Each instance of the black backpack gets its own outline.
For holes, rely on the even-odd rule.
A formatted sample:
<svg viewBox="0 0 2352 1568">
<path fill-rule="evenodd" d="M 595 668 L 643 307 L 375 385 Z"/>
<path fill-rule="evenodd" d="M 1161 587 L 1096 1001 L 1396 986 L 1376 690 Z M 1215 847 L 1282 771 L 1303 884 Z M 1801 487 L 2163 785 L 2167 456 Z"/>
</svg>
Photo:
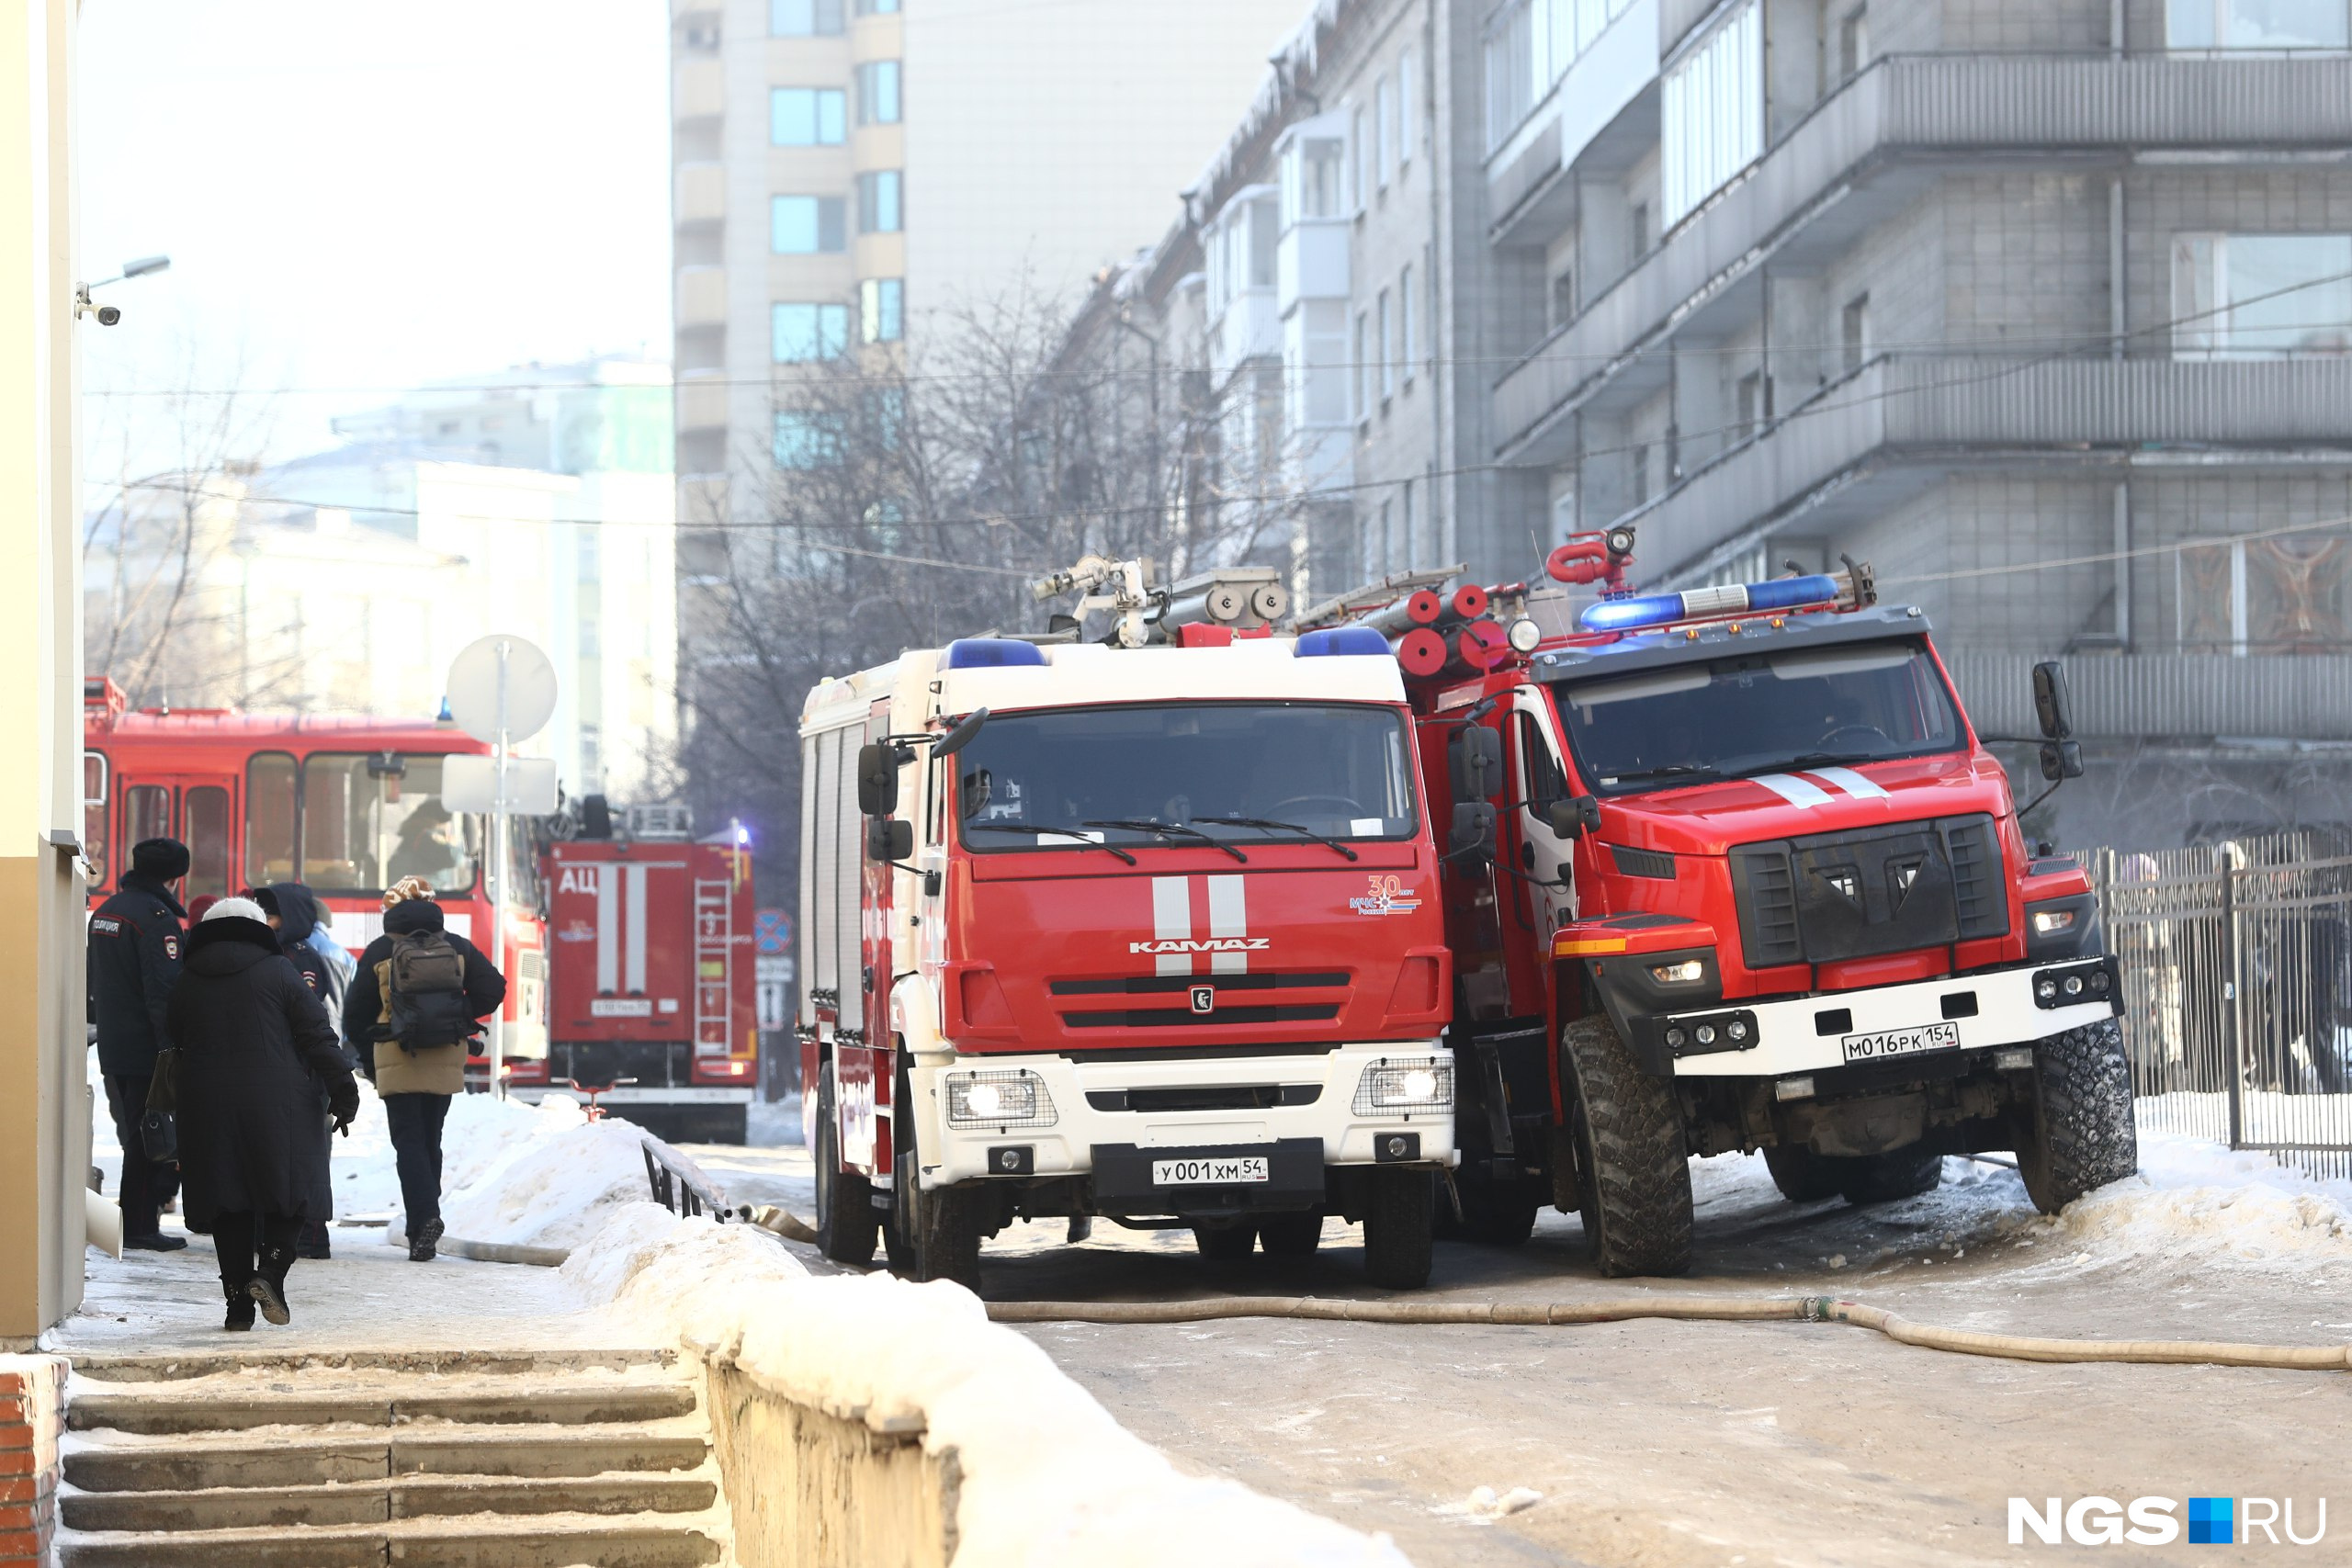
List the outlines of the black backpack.
<svg viewBox="0 0 2352 1568">
<path fill-rule="evenodd" d="M 385 1010 L 389 1036 L 412 1052 L 458 1043 L 473 1032 L 474 1022 L 468 1010 L 464 992 L 464 957 L 440 931 L 422 931 L 391 934 L 391 953 L 386 965 Z"/>
</svg>

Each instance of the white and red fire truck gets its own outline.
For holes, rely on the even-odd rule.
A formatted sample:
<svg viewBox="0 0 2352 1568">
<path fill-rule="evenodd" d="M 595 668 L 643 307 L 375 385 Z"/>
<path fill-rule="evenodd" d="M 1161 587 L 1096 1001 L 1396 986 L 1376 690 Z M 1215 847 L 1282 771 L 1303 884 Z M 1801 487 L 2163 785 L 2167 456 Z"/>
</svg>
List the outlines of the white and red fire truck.
<svg viewBox="0 0 2352 1568">
<path fill-rule="evenodd" d="M 542 858 L 551 953 L 547 1060 L 516 1063 L 509 1088 L 519 1098 L 536 1100 L 553 1091 L 594 1091 L 596 1101 L 672 1141 L 742 1142 L 758 1073 L 751 853 L 735 834 L 695 842 L 683 807 L 639 807 L 622 815 L 617 829 L 600 800 L 590 802 L 583 836 L 551 843 Z"/>
<path fill-rule="evenodd" d="M 1362 626 L 1275 637 L 1283 595 L 1266 571 L 1150 592 L 1134 563 L 1095 562 L 1041 585 L 1043 592 L 1108 589 L 1080 605 L 1115 612 L 1111 638 L 972 637 L 819 685 L 805 704 L 800 865 L 801 1047 L 821 1248 L 841 1261 L 870 1259 L 880 1233 L 902 1269 L 975 1282 L 981 1241 L 1018 1217 L 1069 1216 L 1074 1235 L 1098 1217 L 1142 1228 L 1190 1227 L 1204 1255 L 1310 1254 L 1328 1213 L 1363 1220 L 1368 1273 L 1383 1284 L 1419 1285 L 1430 1267 L 1435 1176 L 1453 1160 L 1453 1055 L 1440 1040 L 1453 989 L 1437 887 L 1439 871 L 1400 669 L 1381 636 Z"/>
<path fill-rule="evenodd" d="M 1434 595 L 1390 615 L 1388 628 L 1410 669 L 1409 638 L 1449 637 L 1453 654 L 1426 649 L 1411 684 L 1433 804 L 1454 826 L 1443 900 L 1460 1002 L 1448 1033 L 1459 1065 L 1460 1218 L 1473 1237 L 1523 1242 L 1541 1201 L 1581 1213 L 1588 1244 L 1604 1273 L 1668 1275 L 1689 1267 L 1693 1235 L 1688 1156 L 1758 1149 L 1791 1199 L 1891 1200 L 1932 1189 L 1944 1155 L 2015 1149 L 2030 1196 L 2046 1212 L 2135 1168 L 2131 1077 L 2116 1018 L 2121 983 L 2076 863 L 2030 847 L 2006 773 L 1969 723 L 1917 608 L 1878 605 L 1868 569 L 1638 597 L 1622 589 L 1633 538 L 1623 530 L 1555 552 L 1554 576 L 1609 591 L 1551 636 L 1531 617 L 1475 639 L 1449 627 Z M 2035 671 L 2042 773 L 2052 784 L 2081 773 L 2060 667 Z"/>
</svg>

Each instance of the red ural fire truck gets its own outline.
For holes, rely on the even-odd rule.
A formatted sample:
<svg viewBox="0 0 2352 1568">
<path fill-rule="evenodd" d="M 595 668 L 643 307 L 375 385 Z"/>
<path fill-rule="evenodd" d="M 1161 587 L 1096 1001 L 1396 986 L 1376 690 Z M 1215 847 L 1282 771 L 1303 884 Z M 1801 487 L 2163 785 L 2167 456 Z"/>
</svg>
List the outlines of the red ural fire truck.
<svg viewBox="0 0 2352 1568">
<path fill-rule="evenodd" d="M 512 1081 L 516 1097 L 537 1101 L 566 1081 L 656 1134 L 675 1141 L 742 1143 L 757 1074 L 751 853 L 736 835 L 694 842 L 684 807 L 639 807 L 623 814 L 617 833 L 605 803 L 594 797 L 584 804 L 582 836 L 549 844 L 543 862 L 552 952 L 548 1060 L 518 1066 Z"/>
<path fill-rule="evenodd" d="M 1877 604 L 1867 567 L 1841 572 L 1676 593 L 1601 596 L 1561 636 L 1524 621 L 1483 644 L 1490 670 L 1464 674 L 1459 658 L 1413 683 L 1426 776 L 1454 836 L 1443 897 L 1456 986 L 1450 1039 L 1459 1066 L 1460 1220 L 1474 1237 L 1523 1241 L 1542 1201 L 1581 1215 L 1589 1246 L 1605 1274 L 1673 1274 L 1689 1267 L 1693 1230 L 1688 1156 L 1759 1150 L 1790 1199 L 1891 1200 L 1934 1187 L 1944 1154 L 2014 1149 L 2031 1200 L 2046 1212 L 2136 1168 L 2131 1085 L 2116 1019 L 2120 985 L 2081 870 L 2029 848 L 2005 773 L 1969 725 L 1918 609 Z M 2061 669 L 2035 672 L 2045 778 L 2079 774 Z M 1615 588 L 1633 548 L 1624 531 L 1555 556 L 1555 576 Z"/>
<path fill-rule="evenodd" d="M 1074 1240 L 1096 1216 L 1143 1228 L 1190 1227 L 1204 1255 L 1310 1254 L 1329 1213 L 1363 1221 L 1367 1270 L 1377 1282 L 1414 1287 L 1428 1277 L 1436 1173 L 1453 1163 L 1453 1057 L 1440 1041 L 1453 987 L 1437 888 L 1439 873 L 1399 668 L 1381 637 L 1363 628 L 1271 637 L 1284 598 L 1271 571 L 1151 591 L 1136 563 L 1088 562 L 1040 589 L 1108 589 L 1080 604 L 1116 613 L 1110 639 L 969 637 L 819 686 L 804 706 L 799 922 L 804 998 L 799 1026 L 821 1248 L 842 1261 L 870 1258 L 879 1228 L 902 1269 L 976 1282 L 981 1241 L 1017 1217 L 1069 1216 Z"/>
</svg>

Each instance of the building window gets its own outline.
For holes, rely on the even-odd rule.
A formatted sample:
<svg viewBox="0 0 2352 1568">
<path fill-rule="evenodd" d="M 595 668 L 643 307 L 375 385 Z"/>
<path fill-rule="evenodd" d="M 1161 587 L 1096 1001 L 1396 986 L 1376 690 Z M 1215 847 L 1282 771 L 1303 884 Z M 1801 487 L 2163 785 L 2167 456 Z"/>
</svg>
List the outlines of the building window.
<svg viewBox="0 0 2352 1568">
<path fill-rule="evenodd" d="M 1651 245 L 1650 205 L 1646 202 L 1637 202 L 1631 205 L 1629 215 L 1631 257 L 1636 261 L 1647 253 Z"/>
<path fill-rule="evenodd" d="M 898 14 L 900 9 L 900 0 L 856 0 L 854 10 L 857 17 Z"/>
<path fill-rule="evenodd" d="M 1859 370 L 1870 356 L 1870 341 L 1868 310 L 1869 297 L 1867 291 L 1849 300 L 1841 311 L 1840 342 L 1842 370 L 1849 375 Z"/>
<path fill-rule="evenodd" d="M 823 415 L 805 412 L 779 411 L 775 416 L 773 455 L 776 468 L 790 470 L 810 470 L 837 466 L 843 460 L 838 431 L 832 423 Z"/>
<path fill-rule="evenodd" d="M 1572 320 L 1575 313 L 1575 297 L 1573 269 L 1564 269 L 1552 278 L 1549 293 L 1552 329 L 1556 331 Z"/>
<path fill-rule="evenodd" d="M 1400 57 L 1397 69 L 1397 141 L 1399 168 L 1409 164 L 1418 137 L 1419 121 L 1416 111 L 1416 74 L 1414 55 L 1408 51 Z"/>
<path fill-rule="evenodd" d="M 1284 227 L 1300 219 L 1325 219 L 1343 216 L 1344 141 L 1337 137 L 1302 138 L 1286 167 L 1285 200 L 1288 206 Z"/>
<path fill-rule="evenodd" d="M 2166 0 L 2166 42 L 2175 50 L 2220 49 L 2236 50 L 2346 49 L 2348 22 L 2352 22 L 2352 10 L 2344 0 Z"/>
<path fill-rule="evenodd" d="M 771 91 L 771 143 L 776 146 L 800 147 L 841 145 L 844 141 L 846 129 L 846 94 L 841 89 L 806 88 L 775 88 Z"/>
<path fill-rule="evenodd" d="M 1351 110 L 1350 153 L 1350 209 L 1351 212 L 1362 212 L 1368 202 L 1371 188 L 1368 175 L 1369 150 L 1365 130 L 1365 114 L 1360 106 Z"/>
<path fill-rule="evenodd" d="M 1385 191 L 1389 183 L 1395 164 L 1396 130 L 1392 82 L 1384 74 L 1374 85 L 1373 109 L 1374 178 L 1378 188 Z"/>
<path fill-rule="evenodd" d="M 902 118 L 900 62 L 894 61 L 878 61 L 859 64 L 854 71 L 857 97 L 857 123 L 861 126 L 900 123 Z"/>
<path fill-rule="evenodd" d="M 861 336 L 867 344 L 900 341 L 903 334 L 903 282 L 898 278 L 865 279 L 860 286 Z"/>
<path fill-rule="evenodd" d="M 1668 69 L 1663 79 L 1661 158 L 1665 227 L 1672 227 L 1761 154 L 1763 131 L 1763 45 L 1760 5 L 1748 0 Z"/>
<path fill-rule="evenodd" d="M 2352 350 L 2352 234 L 2183 234 L 2172 243 L 2172 337 L 2175 355 L 2182 358 L 2267 357 L 2306 354 L 2343 355 Z"/>
<path fill-rule="evenodd" d="M 1649 468 L 1650 446 L 1646 442 L 1634 444 L 1630 452 L 1632 506 L 1638 510 L 1648 502 L 1651 492 Z"/>
<path fill-rule="evenodd" d="M 1415 529 L 1415 483 L 1409 479 L 1403 482 L 1400 491 L 1401 540 L 1405 559 L 1403 564 L 1406 570 L 1412 570 L 1420 557 Z"/>
<path fill-rule="evenodd" d="M 1372 368 L 1369 357 L 1369 329 L 1367 312 L 1359 311 L 1355 318 L 1351 355 L 1353 397 L 1356 419 L 1369 420 L 1371 410 L 1370 389 Z"/>
<path fill-rule="evenodd" d="M 778 254 L 835 254 L 845 250 L 845 201 L 840 197 L 808 196 L 775 196 L 772 200 L 772 250 Z"/>
<path fill-rule="evenodd" d="M 1397 288 L 1400 349 L 1400 374 L 1403 384 L 1408 389 L 1413 378 L 1416 357 L 1417 337 L 1415 325 L 1416 301 L 1412 266 L 1408 264 L 1401 269 Z"/>
<path fill-rule="evenodd" d="M 1837 37 L 1838 80 L 1848 79 L 1857 74 L 1868 60 L 1867 10 L 1859 5 L 1840 20 Z"/>
<path fill-rule="evenodd" d="M 1395 393 L 1395 348 L 1390 294 L 1387 289 L 1381 289 L 1376 296 L 1376 313 L 1378 353 L 1378 383 L 1381 400 L 1384 407 Z"/>
<path fill-rule="evenodd" d="M 772 36 L 786 37 L 830 36 L 842 34 L 843 28 L 842 0 L 769 0 L 770 28 Z"/>
<path fill-rule="evenodd" d="M 858 230 L 860 233 L 895 233 L 902 231 L 901 173 L 895 169 L 861 174 L 857 176 Z"/>
<path fill-rule="evenodd" d="M 1760 371 L 1743 376 L 1736 383 L 1735 400 L 1735 418 L 1732 438 L 1735 444 L 1747 440 L 1756 434 L 1762 409 L 1762 377 Z"/>
<path fill-rule="evenodd" d="M 848 351 L 849 307 L 839 303 L 780 302 L 772 306 L 773 359 L 779 364 L 817 362 L 839 357 Z"/>
</svg>

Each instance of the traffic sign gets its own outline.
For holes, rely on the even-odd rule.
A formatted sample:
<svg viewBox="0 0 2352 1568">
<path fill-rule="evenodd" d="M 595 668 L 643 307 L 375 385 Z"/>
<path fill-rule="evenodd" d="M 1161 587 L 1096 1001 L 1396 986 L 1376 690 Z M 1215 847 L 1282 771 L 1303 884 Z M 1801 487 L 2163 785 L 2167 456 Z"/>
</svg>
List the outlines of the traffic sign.
<svg viewBox="0 0 2352 1568">
<path fill-rule="evenodd" d="M 791 949 L 793 928 L 791 918 L 784 909 L 769 908 L 757 910 L 754 918 L 753 935 L 756 953 L 763 954 L 776 954 L 788 953 Z"/>
<path fill-rule="evenodd" d="M 553 716 L 558 695 L 557 674 L 547 656 L 526 638 L 496 633 L 469 644 L 454 660 L 447 677 L 447 698 L 452 717 L 466 732 L 487 743 L 517 742 L 537 734 Z"/>
</svg>

